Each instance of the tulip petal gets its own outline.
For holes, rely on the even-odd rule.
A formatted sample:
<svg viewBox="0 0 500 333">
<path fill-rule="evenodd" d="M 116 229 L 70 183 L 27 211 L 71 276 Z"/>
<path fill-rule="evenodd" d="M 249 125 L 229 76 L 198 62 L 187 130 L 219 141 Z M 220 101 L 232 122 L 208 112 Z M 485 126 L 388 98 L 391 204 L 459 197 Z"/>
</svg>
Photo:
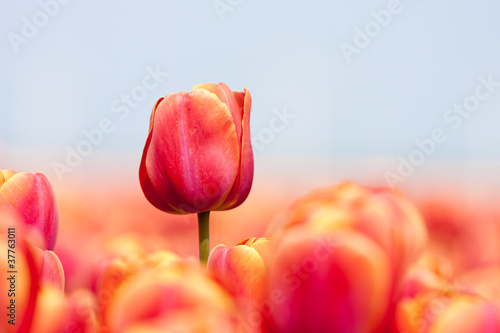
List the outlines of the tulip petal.
<svg viewBox="0 0 500 333">
<path fill-rule="evenodd" d="M 184 211 L 179 211 L 175 208 L 179 206 L 179 200 L 168 177 L 163 177 L 161 181 L 164 186 L 155 187 L 152 183 L 150 174 L 148 172 L 150 169 L 154 171 L 153 173 L 162 173 L 162 171 L 154 168 L 155 164 L 153 163 L 154 159 L 149 154 L 149 149 L 153 134 L 155 116 L 158 106 L 164 98 L 160 98 L 156 103 L 153 109 L 150 119 L 150 125 L 148 137 L 144 148 L 139 171 L 140 184 L 144 194 L 150 203 L 158 209 L 171 213 L 179 213 Z"/>
<path fill-rule="evenodd" d="M 234 92 L 235 97 L 239 104 L 244 104 L 243 111 L 242 125 L 243 127 L 242 136 L 240 144 L 240 159 L 238 176 L 226 200 L 219 210 L 226 210 L 234 208 L 242 204 L 247 198 L 252 186 L 254 169 L 253 153 L 251 144 L 250 123 L 251 97 L 250 92 L 245 87 L 243 92 Z"/>
<path fill-rule="evenodd" d="M 173 204 L 179 213 L 192 212 L 199 212 L 210 209 L 216 209 L 227 196 L 235 180 L 238 169 L 239 153 L 235 126 L 228 108 L 218 99 L 216 95 L 205 90 L 201 89 L 184 94 L 173 94 L 166 97 L 158 106 L 154 118 L 153 131 L 164 135 L 152 135 L 145 163 L 149 172 L 151 184 L 157 191 L 168 191 L 169 197 L 176 199 Z M 176 198 L 172 195 L 175 190 Z M 168 186 L 170 181 L 172 186 Z"/>
<path fill-rule="evenodd" d="M 236 131 L 239 142 L 241 142 L 242 126 L 242 119 L 244 110 L 243 99 L 237 99 L 235 95 L 225 83 L 221 82 L 219 84 L 209 83 L 199 84 L 193 87 L 193 91 L 199 89 L 204 89 L 217 95 L 220 101 L 227 105 L 231 113 L 233 120 L 235 124 Z"/>
</svg>

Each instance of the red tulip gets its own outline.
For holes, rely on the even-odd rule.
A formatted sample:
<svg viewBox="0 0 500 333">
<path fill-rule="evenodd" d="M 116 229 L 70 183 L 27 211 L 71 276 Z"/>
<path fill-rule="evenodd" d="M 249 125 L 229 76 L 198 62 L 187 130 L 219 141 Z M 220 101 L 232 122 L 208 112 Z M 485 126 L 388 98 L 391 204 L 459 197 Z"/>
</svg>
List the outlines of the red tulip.
<svg viewBox="0 0 500 333">
<path fill-rule="evenodd" d="M 36 244 L 45 250 L 53 250 L 56 241 L 58 226 L 58 208 L 52 188 L 46 176 L 40 173 L 33 174 L 29 173 L 17 173 L 11 170 L 0 171 L 0 209 L 9 209 L 18 215 L 28 228 L 38 233 L 40 238 L 43 240 L 43 244 Z"/>
<path fill-rule="evenodd" d="M 232 91 L 225 83 L 213 84 L 209 83 L 195 86 L 192 91 L 171 94 L 158 100 L 151 114 L 149 134 L 144 149 L 139 172 L 141 186 L 146 197 L 155 207 L 166 212 L 177 214 L 196 213 L 214 210 L 227 210 L 239 206 L 248 196 L 253 178 L 253 159 L 249 123 L 250 118 L 251 98 L 249 91 L 245 88 L 243 93 Z"/>
</svg>

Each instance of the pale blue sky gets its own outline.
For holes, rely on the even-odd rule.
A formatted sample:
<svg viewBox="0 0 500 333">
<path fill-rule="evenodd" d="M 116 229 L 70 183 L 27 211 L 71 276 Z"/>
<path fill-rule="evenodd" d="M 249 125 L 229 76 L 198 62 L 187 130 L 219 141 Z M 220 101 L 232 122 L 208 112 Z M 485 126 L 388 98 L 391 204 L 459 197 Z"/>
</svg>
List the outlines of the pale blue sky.
<svg viewBox="0 0 500 333">
<path fill-rule="evenodd" d="M 500 83 L 500 2 L 492 0 L 436 2 L 401 0 L 397 12 L 371 39 L 370 43 L 347 61 L 341 50 L 341 43 L 354 44 L 357 28 L 364 29 L 374 22 L 372 11 L 378 12 L 394 5 L 392 1 L 218 1 L 236 4 L 220 18 L 211 0 L 171 1 L 73 1 L 50 8 L 53 18 L 43 13 L 40 3 L 53 3 L 57 0 L 27 1 L 18 2 L 1 0 L 0 20 L 0 143 L 8 147 L 51 149 L 53 153 L 44 161 L 48 165 L 56 158 L 64 159 L 66 146 L 75 147 L 84 138 L 82 131 L 97 127 L 103 118 L 111 118 L 115 127 L 94 150 L 104 152 L 124 152 L 140 156 L 147 132 L 150 110 L 158 98 L 172 92 L 190 90 L 196 83 L 225 81 L 235 91 L 247 86 L 253 95 L 252 132 L 259 144 L 276 111 L 285 109 L 295 117 L 265 145 L 265 153 L 301 156 L 323 156 L 337 158 L 349 158 L 408 155 L 415 147 L 415 140 L 429 137 L 434 128 L 442 128 L 448 137 L 429 158 L 433 160 L 500 160 L 500 86 L 455 130 L 442 119 L 445 111 L 474 93 L 480 76 Z M 170 73 L 121 120 L 113 110 L 113 102 L 140 85 L 148 72 L 146 68 L 157 69 Z M 14 35 L 23 38 L 24 17 L 32 24 L 37 20 L 42 27 L 15 50 L 11 41 Z"/>
</svg>

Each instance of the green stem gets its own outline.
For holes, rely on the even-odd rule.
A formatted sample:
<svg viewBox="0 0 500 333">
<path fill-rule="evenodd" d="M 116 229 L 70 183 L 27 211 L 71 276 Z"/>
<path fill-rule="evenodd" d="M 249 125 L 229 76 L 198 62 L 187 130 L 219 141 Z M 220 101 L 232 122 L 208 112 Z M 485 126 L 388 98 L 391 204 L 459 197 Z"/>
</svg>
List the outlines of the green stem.
<svg viewBox="0 0 500 333">
<path fill-rule="evenodd" d="M 198 213 L 198 224 L 199 244 L 199 248 L 200 262 L 206 265 L 208 258 L 210 249 L 209 242 L 209 217 L 210 211 Z"/>
</svg>

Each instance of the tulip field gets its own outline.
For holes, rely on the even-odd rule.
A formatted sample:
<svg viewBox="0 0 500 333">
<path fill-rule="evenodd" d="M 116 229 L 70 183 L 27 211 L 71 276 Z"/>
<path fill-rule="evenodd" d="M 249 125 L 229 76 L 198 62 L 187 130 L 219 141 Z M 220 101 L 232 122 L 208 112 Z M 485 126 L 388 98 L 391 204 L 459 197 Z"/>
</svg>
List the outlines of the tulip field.
<svg viewBox="0 0 500 333">
<path fill-rule="evenodd" d="M 260 187 L 252 198 L 255 166 L 250 124 L 252 98 L 248 89 L 233 90 L 223 83 L 198 84 L 191 91 L 167 94 L 153 106 L 142 157 L 135 173 L 124 176 L 135 181 L 107 182 L 97 177 L 81 183 L 52 184 L 44 174 L 7 169 L 0 171 L 0 268 L 1 332 L 42 333 L 70 332 L 87 333 L 159 333 L 164 332 L 239 333 L 500 333 L 500 211 L 493 205 L 464 206 L 452 192 L 445 196 L 412 199 L 401 190 L 384 185 L 374 186 L 347 180 L 303 191 L 277 194 L 280 190 Z"/>
</svg>

